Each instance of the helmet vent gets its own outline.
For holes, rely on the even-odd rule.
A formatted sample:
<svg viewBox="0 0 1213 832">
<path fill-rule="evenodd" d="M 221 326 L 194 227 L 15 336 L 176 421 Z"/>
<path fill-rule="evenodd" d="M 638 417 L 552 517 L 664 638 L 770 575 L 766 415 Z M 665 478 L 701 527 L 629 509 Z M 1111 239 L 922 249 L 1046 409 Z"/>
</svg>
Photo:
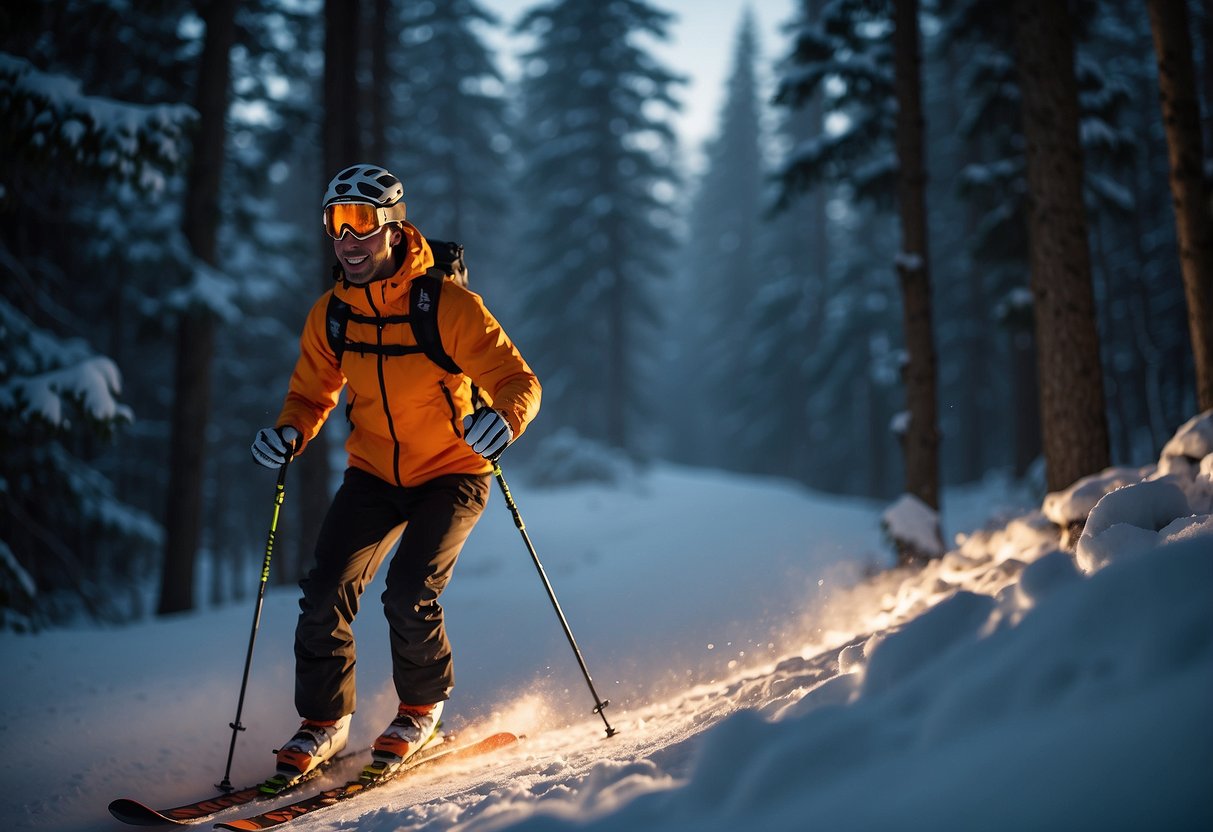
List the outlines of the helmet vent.
<svg viewBox="0 0 1213 832">
<path fill-rule="evenodd" d="M 325 206 L 337 201 L 364 200 L 381 207 L 390 207 L 399 204 L 403 207 L 404 190 L 401 181 L 389 171 L 378 165 L 361 164 L 351 166 L 343 170 L 330 181 L 324 199 Z"/>
</svg>

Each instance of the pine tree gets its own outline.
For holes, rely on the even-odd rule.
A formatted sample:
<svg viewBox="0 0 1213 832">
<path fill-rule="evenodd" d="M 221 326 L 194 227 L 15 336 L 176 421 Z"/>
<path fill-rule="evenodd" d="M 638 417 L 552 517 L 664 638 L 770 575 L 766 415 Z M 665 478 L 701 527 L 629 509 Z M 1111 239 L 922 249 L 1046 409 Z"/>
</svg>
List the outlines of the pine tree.
<svg viewBox="0 0 1213 832">
<path fill-rule="evenodd" d="M 764 284 L 751 300 L 747 321 L 749 342 L 745 354 L 746 367 L 740 382 L 740 398 L 747 401 L 766 401 L 766 406 L 754 409 L 742 438 L 751 470 L 792 477 L 829 490 L 832 479 L 816 463 L 824 450 L 821 438 L 826 426 L 809 416 L 816 391 L 806 383 L 806 376 L 822 343 L 825 308 L 830 291 L 830 263 L 834 242 L 825 211 L 829 188 L 823 187 L 792 198 L 778 214 L 769 212 L 776 195 L 767 181 L 760 240 L 753 259 L 763 270 Z M 822 130 L 820 107 L 815 105 L 787 112 L 776 127 L 777 144 L 782 148 L 813 140 Z M 770 391 L 774 382 L 780 392 L 771 402 Z"/>
<path fill-rule="evenodd" d="M 490 294 L 504 282 L 504 263 L 517 256 L 518 238 L 504 231 L 511 215 L 508 131 L 503 78 L 482 34 L 500 23 L 477 0 L 454 0 L 442 3 L 405 3 L 395 41 L 386 58 L 393 78 L 386 161 L 387 166 L 403 178 L 410 215 L 427 236 L 463 243 L 477 293 Z"/>
<path fill-rule="evenodd" d="M 871 200 L 878 208 L 892 205 L 892 195 L 899 193 L 904 204 L 913 192 L 898 188 L 898 173 L 910 174 L 910 181 L 921 175 L 921 164 L 910 170 L 911 157 L 898 160 L 895 150 L 905 151 L 907 138 L 916 135 L 899 128 L 897 113 L 907 111 L 905 89 L 918 90 L 918 80 L 906 75 L 906 66 L 894 71 L 894 11 L 905 5 L 844 0 L 827 6 L 817 21 L 806 21 L 797 29 L 795 50 L 782 79 L 776 101 L 794 107 L 820 90 L 826 90 L 825 104 L 841 126 L 793 149 L 780 174 L 784 189 L 781 205 L 821 182 L 845 183 L 856 198 Z M 934 346 L 929 312 L 931 301 L 926 274 L 926 218 L 916 204 L 902 206 L 903 216 L 920 220 L 903 224 L 912 251 L 900 253 L 895 262 L 905 284 L 900 306 L 905 310 L 902 337 L 910 351 L 903 385 L 911 417 L 897 420 L 896 429 L 902 432 L 906 461 L 906 489 L 932 507 L 938 507 L 938 468 Z M 894 82 L 902 83 L 902 96 Z"/>
<path fill-rule="evenodd" d="M 769 407 L 769 401 L 741 394 L 751 377 L 747 351 L 754 333 L 751 311 L 770 278 L 768 264 L 758 255 L 766 196 L 764 188 L 765 179 L 757 71 L 758 46 L 753 15 L 747 11 L 738 29 L 724 100 L 715 136 L 707 146 L 706 163 L 690 213 L 682 275 L 682 293 L 677 307 L 690 313 L 680 316 L 681 372 L 686 392 L 675 404 L 683 412 L 712 413 L 710 420 L 673 417 L 673 442 L 683 449 L 679 455 L 690 461 L 733 468 L 752 468 L 753 450 L 749 437 L 753 424 Z M 720 443 L 721 435 L 734 437 L 736 441 Z"/>
<path fill-rule="evenodd" d="M 824 185 L 786 198 L 779 211 L 772 211 L 780 192 L 767 178 L 761 241 L 755 259 L 763 265 L 767 283 L 753 300 L 743 399 L 769 398 L 772 379 L 780 391 L 772 405 L 755 412 L 746 430 L 747 454 L 755 471 L 791 476 L 826 491 L 840 486 L 834 475 L 840 469 L 819 464 L 843 443 L 825 440 L 836 428 L 839 408 L 815 407 L 820 397 L 821 379 L 814 385 L 807 382 L 820 366 L 816 358 L 827 341 L 826 303 L 848 291 L 846 286 L 831 284 L 836 240 L 825 209 L 833 189 Z M 800 104 L 779 109 L 775 133 L 775 157 L 782 161 L 796 147 L 820 140 L 824 128 L 821 91 L 808 95 Z M 800 22 L 811 25 L 819 19 L 823 1 L 805 2 Z M 778 71 L 787 70 L 786 60 Z"/>
<path fill-rule="evenodd" d="M 1075 67 L 1081 116 L 1085 198 L 1091 227 L 1092 267 L 1114 459 L 1125 463 L 1155 452 L 1186 412 L 1176 392 L 1190 363 L 1182 343 L 1183 297 L 1173 266 L 1173 238 L 1165 227 L 1166 194 L 1153 175 L 1165 150 L 1157 117 L 1157 78 L 1149 66 L 1149 30 L 1139 9 L 1117 4 L 1080 3 L 1073 14 L 1077 52 Z M 975 279 L 981 281 L 995 318 L 982 321 L 988 349 L 968 348 L 964 353 L 991 357 L 985 378 L 1009 378 L 1014 391 L 994 413 L 995 422 L 1013 418 L 1014 472 L 1022 475 L 1040 451 L 1035 335 L 1031 297 L 1027 289 L 1026 181 L 1020 113 L 1021 99 L 1015 68 L 1012 30 L 1005 5 L 991 0 L 964 0 L 942 3 L 940 46 L 949 64 L 960 111 L 951 121 L 964 141 L 963 163 L 955 164 L 964 212 L 944 229 L 965 222 L 972 226 L 961 242 Z M 954 350 L 944 351 L 942 373 L 968 379 L 972 374 L 947 369 Z M 948 304 L 960 287 L 948 286 L 941 303 Z M 996 401 L 1007 394 L 992 384 L 988 394 Z M 989 339 L 998 330 L 1005 334 L 1000 340 Z"/>
<path fill-rule="evenodd" d="M 0 516 L 0 615 L 4 626 L 27 628 L 70 619 L 83 611 L 100 620 L 118 620 L 140 612 L 139 576 L 151 570 L 151 557 L 164 532 L 101 468 L 98 459 L 136 415 L 132 405 L 118 402 L 124 379 L 118 365 L 100 351 L 120 344 L 131 316 L 98 314 L 123 308 L 123 290 L 137 291 L 140 279 L 132 268 L 127 284 L 109 280 L 108 259 L 136 263 L 143 248 L 114 250 L 139 232 L 154 240 L 156 224 L 140 229 L 140 221 L 164 210 L 187 148 L 186 134 L 197 118 L 191 107 L 153 102 L 176 100 L 181 67 L 160 52 L 176 38 L 151 17 L 118 14 L 106 4 L 77 3 L 72 9 L 44 8 L 36 21 L 9 17 L 18 25 L 4 33 L 0 64 L 0 180 L 5 184 L 0 199 L 0 268 L 2 272 L 0 400 L 3 511 Z M 73 49 L 74 42 L 100 32 L 117 32 L 133 44 L 119 56 Z M 147 84 L 131 82 L 143 60 L 160 67 Z M 37 39 L 21 26 L 46 27 Z M 144 207 L 127 215 L 121 208 L 139 203 Z"/>
<path fill-rule="evenodd" d="M 643 49 L 642 37 L 665 38 L 671 15 L 642 0 L 602 3 L 556 0 L 526 13 L 518 28 L 535 34 L 538 43 L 523 59 L 521 149 L 523 164 L 521 189 L 526 219 L 516 236 L 519 260 L 515 281 L 523 290 L 528 326 L 519 341 L 544 384 L 544 406 L 551 423 L 573 425 L 582 434 L 637 453 L 645 443 L 645 396 L 656 385 L 644 376 L 654 367 L 655 335 L 669 265 L 666 255 L 673 243 L 668 195 L 675 179 L 671 158 L 675 139 L 668 120 L 676 78 Z"/>
</svg>

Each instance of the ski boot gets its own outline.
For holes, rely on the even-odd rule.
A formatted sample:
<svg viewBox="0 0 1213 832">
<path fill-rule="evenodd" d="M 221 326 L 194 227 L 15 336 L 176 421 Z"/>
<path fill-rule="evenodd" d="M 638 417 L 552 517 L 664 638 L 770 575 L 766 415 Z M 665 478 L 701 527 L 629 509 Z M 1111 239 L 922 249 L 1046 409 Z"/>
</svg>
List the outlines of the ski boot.
<svg viewBox="0 0 1213 832">
<path fill-rule="evenodd" d="M 269 794 L 275 794 L 319 774 L 321 769 L 344 749 L 348 743 L 349 731 L 352 715 L 347 715 L 335 721 L 324 721 L 304 720 L 298 730 L 284 746 L 277 751 L 277 774 L 261 785 L 261 792 Z"/>
<path fill-rule="evenodd" d="M 411 756 L 435 739 L 438 733 L 443 706 L 442 701 L 431 705 L 416 705 L 400 704 L 396 717 L 372 745 L 372 762 L 365 767 L 360 777 L 367 783 L 390 776 L 400 769 Z"/>
</svg>

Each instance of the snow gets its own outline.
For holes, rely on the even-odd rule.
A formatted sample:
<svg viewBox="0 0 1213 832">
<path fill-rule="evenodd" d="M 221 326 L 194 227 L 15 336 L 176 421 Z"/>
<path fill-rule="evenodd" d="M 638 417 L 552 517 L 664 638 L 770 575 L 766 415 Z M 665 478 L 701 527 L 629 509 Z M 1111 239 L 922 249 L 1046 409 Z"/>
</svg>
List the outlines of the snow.
<svg viewBox="0 0 1213 832">
<path fill-rule="evenodd" d="M 925 261 L 923 257 L 920 253 L 913 253 L 901 251 L 895 255 L 895 265 L 899 271 L 908 272 L 916 272 L 924 269 Z"/>
<path fill-rule="evenodd" d="M 1077 561 L 1084 570 L 1093 571 L 1121 552 L 1153 548 L 1160 540 L 1158 531 L 1177 519 L 1186 517 L 1190 512 L 1188 501 L 1180 487 L 1174 481 L 1158 480 L 1130 484 L 1109 493 L 1099 500 L 1088 518 L 1077 546 Z"/>
<path fill-rule="evenodd" d="M 1085 520 L 1100 499 L 1109 492 L 1142 479 L 1141 471 L 1136 468 L 1121 466 L 1114 466 L 1096 474 L 1082 478 L 1064 490 L 1047 494 L 1042 509 L 1045 515 L 1053 522 L 1060 526 Z"/>
<path fill-rule="evenodd" d="M 0 409 L 17 412 L 25 421 L 40 420 L 54 427 L 69 427 L 70 408 L 65 406 L 65 399 L 77 402 L 85 415 L 99 422 L 133 421 L 133 412 L 115 398 L 121 393 L 122 377 L 117 365 L 107 357 L 94 355 L 85 343 L 78 339 L 58 340 L 50 333 L 35 326 L 8 302 L 0 299 L 0 334 L 16 346 L 0 358 L 0 372 L 5 378 L 0 384 Z"/>
<path fill-rule="evenodd" d="M 4 541 L 0 540 L 0 565 L 19 585 L 21 589 L 29 596 L 35 596 L 37 592 L 36 585 L 33 579 L 17 560 L 10 548 Z"/>
<path fill-rule="evenodd" d="M 71 77 L 42 72 L 25 59 L 0 52 L 0 90 L 7 102 L 8 127 L 35 146 L 61 148 L 68 159 L 79 165 L 93 165 L 133 180 L 149 191 L 162 191 L 167 181 L 160 169 L 179 166 L 188 129 L 197 119 L 196 111 L 184 104 L 137 105 L 84 94 L 79 81 Z"/>
<path fill-rule="evenodd" d="M 902 494 L 882 515 L 882 526 L 894 541 L 900 541 L 910 545 L 918 553 L 925 556 L 937 557 L 943 554 L 942 545 L 938 535 L 939 521 L 938 514 L 921 500 L 910 494 Z"/>
<path fill-rule="evenodd" d="M 115 397 L 121 390 L 121 373 L 111 359 L 101 356 L 95 356 L 72 366 L 28 377 L 18 377 L 0 386 L 0 406 L 11 408 L 20 406 L 25 418 L 36 417 L 54 426 L 69 426 L 63 402 L 64 398 L 78 398 L 85 412 L 97 421 L 105 422 L 117 419 L 133 422 L 133 412 L 125 405 L 118 403 Z"/>
<path fill-rule="evenodd" d="M 538 485 L 511 477 L 511 488 L 619 734 L 609 740 L 503 502 L 496 498 L 468 545 L 445 600 L 459 677 L 446 726 L 470 736 L 504 727 L 527 735 L 513 751 L 408 777 L 364 799 L 297 821 L 298 830 L 558 830 L 1031 829 L 1209 829 L 1213 820 L 1213 517 L 1190 512 L 1213 468 L 1208 454 L 1185 472 L 1159 475 L 1167 457 L 1139 469 L 1136 481 L 1095 498 L 1082 540 L 1101 545 L 1102 556 L 1081 568 L 1039 506 L 1003 512 L 1013 497 L 995 480 L 957 500 L 966 518 L 980 524 L 974 505 L 986 505 L 985 524 L 958 526 L 945 493 L 942 522 L 960 530 L 950 551 L 920 569 L 884 569 L 878 505 L 816 494 L 789 483 L 663 465 L 628 470 L 598 483 Z M 0 635 L 8 675 L 0 707 L 0 738 L 24 752 L 1 762 L 0 824 L 6 829 L 111 830 L 104 805 L 116 796 L 135 796 L 161 806 L 200 797 L 222 776 L 249 624 L 249 610 L 230 607 L 114 630 L 56 630 L 34 636 Z M 296 593 L 281 588 L 268 596 L 232 777 L 240 783 L 264 773 L 272 748 L 292 731 L 291 637 Z M 361 700 L 352 742 L 366 745 L 393 711 L 383 618 L 371 603 L 357 623 Z"/>
</svg>

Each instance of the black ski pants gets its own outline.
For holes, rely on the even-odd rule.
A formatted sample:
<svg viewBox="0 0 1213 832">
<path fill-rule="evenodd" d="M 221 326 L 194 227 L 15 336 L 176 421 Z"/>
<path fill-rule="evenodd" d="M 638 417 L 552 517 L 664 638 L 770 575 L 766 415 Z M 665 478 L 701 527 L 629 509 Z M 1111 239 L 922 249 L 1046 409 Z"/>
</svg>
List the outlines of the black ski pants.
<svg viewBox="0 0 1213 832">
<path fill-rule="evenodd" d="M 459 553 L 486 504 L 490 488 L 490 475 L 445 475 L 414 487 L 396 487 L 361 469 L 349 468 L 324 520 L 316 546 L 314 566 L 300 583 L 303 593 L 296 633 L 296 706 L 301 718 L 330 721 L 354 712 L 356 705 L 355 676 L 356 651 L 351 625 L 358 611 L 361 595 L 398 541 L 398 548 L 389 565 L 382 599 L 390 630 L 393 679 L 400 701 L 411 704 L 429 704 L 447 699 L 454 684 L 451 652 L 438 599 L 449 581 Z"/>
</svg>

